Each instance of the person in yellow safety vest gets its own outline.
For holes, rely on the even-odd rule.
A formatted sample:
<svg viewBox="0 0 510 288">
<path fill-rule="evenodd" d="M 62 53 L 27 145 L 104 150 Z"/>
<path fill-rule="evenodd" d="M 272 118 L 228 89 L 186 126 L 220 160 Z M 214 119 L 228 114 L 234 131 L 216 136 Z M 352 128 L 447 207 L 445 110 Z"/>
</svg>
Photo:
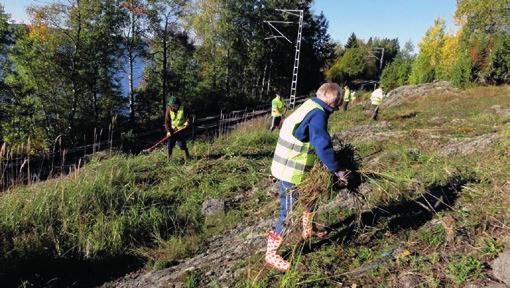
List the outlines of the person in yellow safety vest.
<svg viewBox="0 0 510 288">
<path fill-rule="evenodd" d="M 346 86 L 345 84 L 344 89 L 344 95 L 343 102 L 344 102 L 343 106 L 343 110 L 346 111 L 348 110 L 348 106 L 351 99 L 351 92 L 347 84 Z"/>
<path fill-rule="evenodd" d="M 285 102 L 284 101 L 279 94 L 276 94 L 276 96 L 272 101 L 272 108 L 271 110 L 272 122 L 270 130 L 272 131 L 277 128 L 280 128 L 281 121 L 284 114 L 286 110 Z"/>
<path fill-rule="evenodd" d="M 380 87 L 373 91 L 371 95 L 371 104 L 375 107 L 371 118 L 376 121 L 378 117 L 380 105 L 381 105 L 384 97 L 384 95 L 382 87 L 380 85 Z"/>
<path fill-rule="evenodd" d="M 347 185 L 349 173 L 341 167 L 336 160 L 330 136 L 327 130 L 327 124 L 330 114 L 337 110 L 343 104 L 342 88 L 336 83 L 325 83 L 316 91 L 316 96 L 306 101 L 284 121 L 280 132 L 271 167 L 272 175 L 278 180 L 279 190 L 280 213 L 273 230 L 269 232 L 265 260 L 267 265 L 281 271 L 288 271 L 291 265 L 278 254 L 278 250 L 282 243 L 284 234 L 287 228 L 287 217 L 298 197 L 298 188 L 309 170 L 313 167 L 317 155 L 320 160 L 341 184 Z M 314 207 L 305 207 L 302 217 L 302 238 L 306 240 L 313 236 L 318 237 L 325 237 L 325 232 L 316 231 L 312 224 L 314 213 Z"/>
<path fill-rule="evenodd" d="M 165 115 L 165 128 L 167 132 L 167 136 L 169 136 L 167 144 L 168 152 L 168 159 L 171 159 L 172 151 L 176 144 L 178 145 L 185 155 L 185 159 L 189 161 L 190 155 L 186 143 L 185 131 L 189 124 L 189 118 L 186 110 L 184 107 L 176 97 L 172 97 L 168 100 Z"/>
</svg>

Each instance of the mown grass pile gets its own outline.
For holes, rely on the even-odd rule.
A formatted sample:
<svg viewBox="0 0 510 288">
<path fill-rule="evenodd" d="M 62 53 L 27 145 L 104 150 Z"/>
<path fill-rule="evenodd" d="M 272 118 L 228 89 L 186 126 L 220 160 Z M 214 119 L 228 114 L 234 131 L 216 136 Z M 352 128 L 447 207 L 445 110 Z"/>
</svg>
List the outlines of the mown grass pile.
<svg viewBox="0 0 510 288">
<path fill-rule="evenodd" d="M 19 187 L 0 195 L 0 271 L 16 271 L 21 264 L 28 265 L 35 259 L 100 259 L 132 254 L 144 247 L 175 247 L 179 240 L 196 238 L 205 233 L 205 221 L 200 213 L 201 203 L 208 198 L 228 198 L 253 187 L 265 175 L 268 157 L 259 156 L 272 153 L 276 135 L 268 132 L 263 121 L 243 125 L 229 136 L 208 143 L 197 141 L 190 146 L 194 159 L 185 164 L 183 160 L 168 161 L 164 149 L 148 155 L 132 156 L 114 155 L 104 160 L 94 160 L 79 171 L 71 175 L 31 186 Z M 224 225 L 233 224 L 243 217 L 242 211 L 232 211 L 231 214 L 220 216 L 229 221 L 216 221 Z M 173 257 L 181 257 L 185 254 L 196 252 L 198 240 L 195 247 L 173 248 L 179 250 L 166 254 Z M 180 156 L 180 151 L 175 151 L 176 158 Z M 215 233 L 222 232 L 216 226 Z"/>
</svg>

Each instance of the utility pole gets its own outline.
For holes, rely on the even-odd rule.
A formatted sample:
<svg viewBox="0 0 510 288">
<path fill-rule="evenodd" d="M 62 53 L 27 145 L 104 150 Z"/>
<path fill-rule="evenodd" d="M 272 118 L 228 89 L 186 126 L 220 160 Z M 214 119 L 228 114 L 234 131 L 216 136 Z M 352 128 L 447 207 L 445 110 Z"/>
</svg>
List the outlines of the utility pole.
<svg viewBox="0 0 510 288">
<path fill-rule="evenodd" d="M 295 53 L 291 84 L 290 95 L 289 103 L 290 109 L 294 109 L 296 99 L 297 89 L 299 70 L 300 59 L 300 55 L 302 36 L 302 32 L 304 20 L 304 10 L 277 9 L 276 10 L 299 18 L 297 38 L 295 44 Z M 296 22 L 282 21 L 263 21 L 268 24 L 270 28 L 278 33 L 278 35 L 273 35 L 264 39 L 268 40 L 271 39 L 283 38 L 290 43 L 292 43 L 283 33 L 276 28 L 274 24 L 293 24 Z"/>
<path fill-rule="evenodd" d="M 381 72 L 383 64 L 384 59 L 385 49 L 384 47 L 380 48 L 382 47 L 375 47 L 372 49 L 379 51 L 381 51 L 381 57 L 379 59 L 380 62 L 379 69 Z"/>
</svg>

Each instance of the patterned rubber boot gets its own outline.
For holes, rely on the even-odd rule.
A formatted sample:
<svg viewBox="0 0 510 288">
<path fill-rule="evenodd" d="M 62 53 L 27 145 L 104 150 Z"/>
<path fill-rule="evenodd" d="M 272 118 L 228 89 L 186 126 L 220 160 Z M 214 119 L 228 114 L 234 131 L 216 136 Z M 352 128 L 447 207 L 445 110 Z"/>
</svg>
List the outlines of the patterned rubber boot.
<svg viewBox="0 0 510 288">
<path fill-rule="evenodd" d="M 277 252 L 283 241 L 282 237 L 274 231 L 271 231 L 268 236 L 266 253 L 265 260 L 265 264 L 281 272 L 285 272 L 289 270 L 290 266 L 290 263 L 282 258 Z"/>
<path fill-rule="evenodd" d="M 312 223 L 313 218 L 313 214 L 314 213 L 305 211 L 303 212 L 302 221 L 302 236 L 303 240 L 308 240 L 311 236 L 315 236 L 319 238 L 324 238 L 327 234 L 328 233 L 324 231 L 320 232 L 317 232 L 313 230 L 313 221 Z"/>
</svg>

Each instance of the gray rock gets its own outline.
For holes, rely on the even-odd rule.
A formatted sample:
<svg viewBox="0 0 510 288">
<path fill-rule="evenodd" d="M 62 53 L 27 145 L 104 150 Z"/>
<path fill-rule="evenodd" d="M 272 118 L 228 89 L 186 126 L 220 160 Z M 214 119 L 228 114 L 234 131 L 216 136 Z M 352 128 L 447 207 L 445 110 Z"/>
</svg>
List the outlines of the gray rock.
<svg viewBox="0 0 510 288">
<path fill-rule="evenodd" d="M 440 124 L 444 122 L 446 118 L 444 117 L 437 116 L 433 117 L 432 116 L 429 120 L 428 118 L 428 123 L 433 124 Z"/>
<path fill-rule="evenodd" d="M 208 271 L 201 275 L 199 287 L 210 287 L 204 283 L 212 281 L 222 287 L 232 287 L 235 282 L 235 273 L 231 269 L 244 260 L 255 254 L 255 251 L 265 251 L 266 238 L 267 232 L 271 227 L 275 220 L 271 218 L 258 221 L 253 225 L 239 226 L 226 233 L 210 239 L 206 244 L 207 248 L 207 253 L 202 253 L 187 259 L 172 267 L 160 271 L 137 275 L 133 278 L 126 278 L 110 283 L 111 286 L 124 288 L 161 287 L 181 287 L 185 279 L 186 271 L 193 270 Z M 241 235 L 252 235 L 246 244 L 246 239 Z M 242 270 L 236 274 L 242 273 Z"/>
<path fill-rule="evenodd" d="M 471 282 L 473 283 L 468 283 L 463 287 L 468 288 L 482 288 L 480 287 L 487 288 L 508 288 L 508 286 L 502 283 L 494 282 L 495 281 L 485 280 L 487 281 L 481 280 L 483 281 Z"/>
<path fill-rule="evenodd" d="M 472 138 L 452 143 L 443 148 L 438 154 L 445 156 L 455 154 L 468 154 L 479 151 L 483 151 L 493 144 L 499 140 L 499 135 L 492 133 L 494 134 L 487 134 Z"/>
<path fill-rule="evenodd" d="M 503 282 L 507 285 L 510 285 L 510 250 L 506 250 L 508 251 L 503 252 L 499 257 L 492 262 L 491 265 L 493 272 L 494 277 Z"/>
<path fill-rule="evenodd" d="M 459 93 L 459 90 L 451 85 L 449 82 L 443 81 L 436 81 L 438 82 L 424 84 L 403 86 L 395 89 L 389 92 L 386 96 L 381 106 L 383 109 L 386 108 L 400 105 L 406 103 L 412 102 L 417 99 L 433 95 L 444 94 L 455 94 Z"/>
<path fill-rule="evenodd" d="M 383 121 L 370 125 L 363 125 L 354 127 L 343 131 L 338 133 L 335 133 L 333 138 L 342 140 L 356 138 L 365 138 L 370 137 L 376 133 L 383 133 L 385 129 L 391 127 L 391 123 L 387 121 Z"/>
<path fill-rule="evenodd" d="M 182 287 L 186 278 L 186 271 L 197 270 L 205 272 L 200 277 L 199 287 L 211 287 L 212 283 L 221 287 L 233 287 L 237 278 L 246 274 L 246 260 L 257 254 L 262 260 L 266 247 L 267 233 L 276 221 L 273 217 L 263 219 L 254 218 L 246 223 L 241 224 L 229 231 L 206 240 L 202 251 L 206 251 L 180 261 L 174 266 L 155 272 L 140 271 L 131 277 L 127 277 L 108 283 L 109 287 L 129 288 L 176 287 Z M 327 212 L 340 207 L 349 207 L 356 202 L 352 195 L 346 193 L 342 193 L 333 203 L 321 208 L 320 211 Z M 225 205 L 225 200 L 207 200 L 203 206 L 203 210 L 212 211 L 209 207 L 221 207 Z M 268 182 L 268 186 L 274 184 Z"/>
<path fill-rule="evenodd" d="M 399 288 L 409 288 L 418 287 L 419 285 L 424 283 L 424 280 L 419 275 L 411 274 L 406 274 L 408 275 L 404 275 L 399 278 L 397 286 Z"/>
<path fill-rule="evenodd" d="M 505 117 L 510 116 L 510 108 L 502 108 L 501 105 L 495 105 L 491 107 L 490 112 L 492 112 L 500 116 Z"/>
<path fill-rule="evenodd" d="M 208 199 L 202 203 L 201 213 L 203 216 L 207 216 L 214 215 L 220 213 L 224 213 L 225 209 L 225 201 L 221 199 Z"/>
</svg>

